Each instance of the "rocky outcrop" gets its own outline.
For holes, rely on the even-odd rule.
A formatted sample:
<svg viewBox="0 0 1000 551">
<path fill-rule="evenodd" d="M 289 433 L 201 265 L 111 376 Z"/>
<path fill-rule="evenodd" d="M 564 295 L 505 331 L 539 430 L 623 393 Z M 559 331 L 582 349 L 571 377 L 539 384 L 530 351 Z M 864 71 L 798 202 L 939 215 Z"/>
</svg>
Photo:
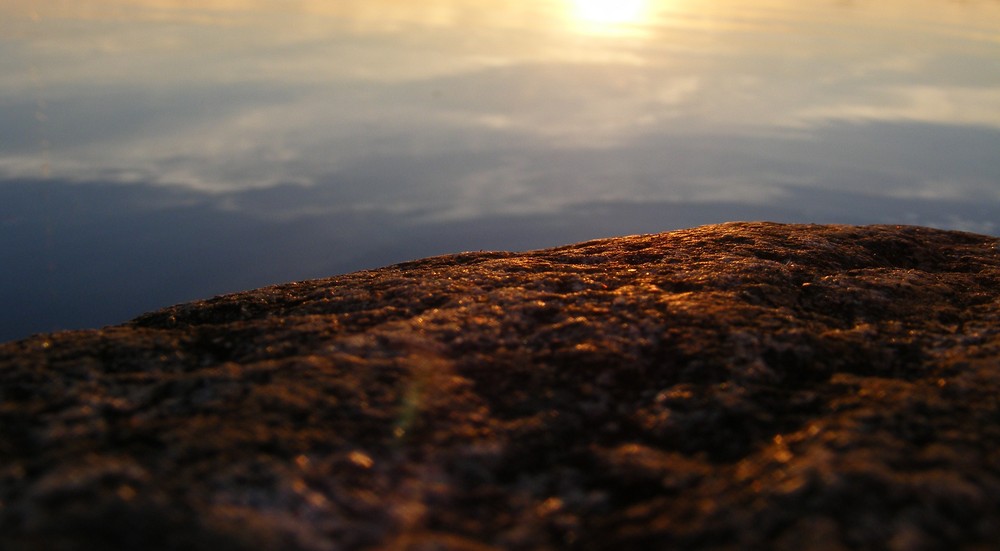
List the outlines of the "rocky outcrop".
<svg viewBox="0 0 1000 551">
<path fill-rule="evenodd" d="M 327 279 L 288 284 L 167 308 L 118 327 L 43 335 L 0 346 L 0 548 L 12 550 L 201 549 L 205 550 L 772 549 L 995 549 L 1000 537 L 1000 253 L 994 237 L 913 227 L 794 226 L 762 223 L 735 223 L 660 234 L 607 239 L 529 253 L 480 252 L 440 257 Z"/>
</svg>

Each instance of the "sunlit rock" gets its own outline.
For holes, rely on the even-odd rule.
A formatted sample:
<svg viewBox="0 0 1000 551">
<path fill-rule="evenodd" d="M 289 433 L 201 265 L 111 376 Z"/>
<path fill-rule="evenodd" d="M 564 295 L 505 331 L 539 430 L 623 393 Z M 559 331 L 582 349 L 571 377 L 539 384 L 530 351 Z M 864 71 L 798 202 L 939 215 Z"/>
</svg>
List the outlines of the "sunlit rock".
<svg viewBox="0 0 1000 551">
<path fill-rule="evenodd" d="M 439 257 L 329 279 L 286 284 L 160 310 L 118 327 L 44 335 L 0 346 L 0 549 L 21 550 L 646 549 L 885 549 L 989 548 L 1000 541 L 1000 257 L 994 237 L 913 227 L 800 226 L 734 223 L 660 234 L 607 239 L 528 253 L 481 252 Z"/>
</svg>

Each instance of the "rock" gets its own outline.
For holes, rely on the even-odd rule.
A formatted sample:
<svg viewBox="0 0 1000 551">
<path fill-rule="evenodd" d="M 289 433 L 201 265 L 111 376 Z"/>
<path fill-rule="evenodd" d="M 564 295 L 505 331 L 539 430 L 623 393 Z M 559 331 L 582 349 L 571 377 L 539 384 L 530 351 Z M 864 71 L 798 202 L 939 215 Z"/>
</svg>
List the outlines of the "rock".
<svg viewBox="0 0 1000 551">
<path fill-rule="evenodd" d="M 996 549 L 1000 534 L 1000 253 L 994 237 L 905 226 L 864 227 L 735 223 L 660 234 L 607 239 L 529 253 L 480 252 L 438 257 L 322 280 L 286 284 L 167 308 L 118 327 L 42 335 L 0 346 L 0 548 L 7 550 L 222 550 L 757 549 Z"/>
</svg>

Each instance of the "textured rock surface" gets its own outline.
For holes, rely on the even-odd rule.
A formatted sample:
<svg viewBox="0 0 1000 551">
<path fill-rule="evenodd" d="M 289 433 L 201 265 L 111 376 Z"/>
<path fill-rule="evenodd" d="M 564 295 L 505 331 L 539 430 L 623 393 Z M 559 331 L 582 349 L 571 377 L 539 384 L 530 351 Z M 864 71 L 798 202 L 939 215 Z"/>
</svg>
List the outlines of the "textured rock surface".
<svg viewBox="0 0 1000 551">
<path fill-rule="evenodd" d="M 603 240 L 530 253 L 474 253 L 440 257 L 328 279 L 277 286 L 156 311 L 121 327 L 45 335 L 0 346 L 0 549 L 402 550 L 739 548 L 812 549 L 995 549 L 1000 539 L 1000 253 L 993 237 L 918 228 L 726 224 L 670 233 Z"/>
</svg>

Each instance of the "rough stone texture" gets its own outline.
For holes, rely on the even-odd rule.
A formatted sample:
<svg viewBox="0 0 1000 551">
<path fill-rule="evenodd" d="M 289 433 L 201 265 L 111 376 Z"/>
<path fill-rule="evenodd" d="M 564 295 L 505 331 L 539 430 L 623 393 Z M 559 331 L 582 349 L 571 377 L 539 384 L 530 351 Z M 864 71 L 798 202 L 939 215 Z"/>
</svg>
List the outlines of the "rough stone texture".
<svg viewBox="0 0 1000 551">
<path fill-rule="evenodd" d="M 471 253 L 434 258 L 322 280 L 288 284 L 167 308 L 118 327 L 51 334 L 0 345 L 0 548 L 7 550 L 227 550 L 750 549 L 998 549 L 1000 538 L 1000 253 L 994 237 L 913 227 L 798 226 L 736 223 L 661 234 L 601 240 L 530 253 Z"/>
</svg>

